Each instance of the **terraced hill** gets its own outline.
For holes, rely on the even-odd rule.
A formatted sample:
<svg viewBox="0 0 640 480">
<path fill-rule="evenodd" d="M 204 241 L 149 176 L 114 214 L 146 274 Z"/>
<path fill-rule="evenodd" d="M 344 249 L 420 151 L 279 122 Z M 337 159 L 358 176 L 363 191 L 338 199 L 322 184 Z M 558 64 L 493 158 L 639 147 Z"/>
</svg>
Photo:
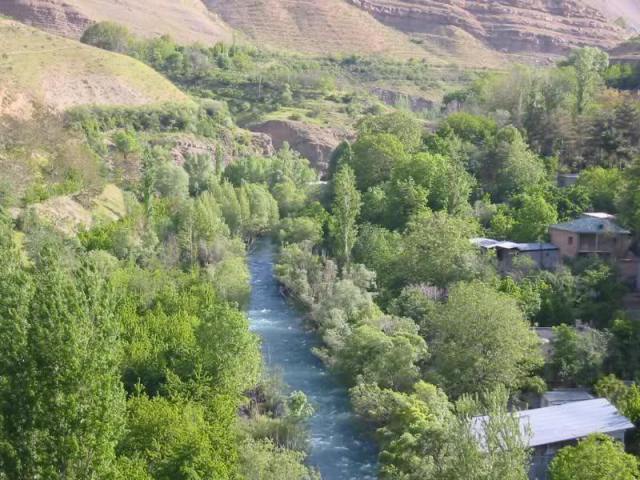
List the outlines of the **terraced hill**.
<svg viewBox="0 0 640 480">
<path fill-rule="evenodd" d="M 0 0 L 0 13 L 26 23 L 50 32 L 78 39 L 89 24 L 98 21 L 112 21 L 128 26 L 135 34 L 143 36 L 153 36 L 169 34 L 177 40 L 184 43 L 197 42 L 213 43 L 221 40 L 232 41 L 232 30 L 213 12 L 207 9 L 201 0 L 31 0 Z"/>
<path fill-rule="evenodd" d="M 187 97 L 165 78 L 141 63 L 129 57 L 108 52 L 84 45 L 76 41 L 60 37 L 31 28 L 14 21 L 0 19 L 0 114 L 28 115 L 34 101 L 59 110 L 74 106 L 87 104 L 140 105 L 154 103 L 189 101 Z"/>
<path fill-rule="evenodd" d="M 564 54 L 571 48 L 586 45 L 592 45 L 609 48 L 623 40 L 628 32 L 611 21 L 601 10 L 585 4 L 582 0 L 501 0 L 488 2 L 483 0 L 452 1 L 448 0 L 347 0 L 352 4 L 368 12 L 382 23 L 411 36 L 421 38 L 428 42 L 433 35 L 440 35 L 443 28 L 455 28 L 465 32 L 477 40 L 497 51 L 520 54 Z"/>
<path fill-rule="evenodd" d="M 260 1 L 240 0 L 204 0 L 210 9 L 220 14 L 227 23 L 241 31 L 258 44 L 264 44 L 289 50 L 295 50 L 307 53 L 319 53 L 338 52 L 380 53 L 405 57 L 424 57 L 429 54 L 417 45 L 410 42 L 406 36 L 380 24 L 369 15 L 351 6 L 342 0 L 264 0 Z"/>
<path fill-rule="evenodd" d="M 112 0 L 0 0 L 0 13 L 49 31 L 76 38 L 94 21 L 109 20 L 124 24 L 138 35 L 152 36 L 168 33 L 182 43 L 228 41 L 235 39 L 239 41 L 247 40 L 258 45 L 310 54 L 381 54 L 391 57 L 424 59 L 435 64 L 455 64 L 474 67 L 494 67 L 509 61 L 547 61 L 550 56 L 563 55 L 574 46 L 591 45 L 610 48 L 627 38 L 634 27 L 640 28 L 640 4 L 635 0 L 421 0 Z"/>
</svg>

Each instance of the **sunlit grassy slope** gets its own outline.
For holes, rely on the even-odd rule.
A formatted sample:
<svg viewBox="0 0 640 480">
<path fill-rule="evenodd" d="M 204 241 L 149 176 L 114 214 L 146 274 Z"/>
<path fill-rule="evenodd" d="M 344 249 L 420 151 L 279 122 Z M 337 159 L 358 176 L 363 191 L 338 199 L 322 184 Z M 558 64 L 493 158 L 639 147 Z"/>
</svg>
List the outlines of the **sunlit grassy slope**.
<svg viewBox="0 0 640 480">
<path fill-rule="evenodd" d="M 187 97 L 175 86 L 150 68 L 131 58 L 90 47 L 73 40 L 59 37 L 39 31 L 10 20 L 0 19 L 0 113 L 20 114 L 28 111 L 34 101 L 60 110 L 75 106 L 91 104 L 106 105 L 140 105 L 156 103 L 189 101 Z"/>
</svg>

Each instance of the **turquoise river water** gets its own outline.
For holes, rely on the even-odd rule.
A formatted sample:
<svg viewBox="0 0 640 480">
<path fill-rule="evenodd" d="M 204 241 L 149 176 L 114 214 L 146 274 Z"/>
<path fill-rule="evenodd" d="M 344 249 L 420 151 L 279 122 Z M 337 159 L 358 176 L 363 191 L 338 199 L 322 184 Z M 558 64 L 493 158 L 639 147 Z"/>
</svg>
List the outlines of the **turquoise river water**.
<svg viewBox="0 0 640 480">
<path fill-rule="evenodd" d="M 265 361 L 269 367 L 281 371 L 284 380 L 291 389 L 303 391 L 314 405 L 315 413 L 310 422 L 311 447 L 308 462 L 319 470 L 324 480 L 371 480 L 376 478 L 376 452 L 374 447 L 360 432 L 352 413 L 346 389 L 325 368 L 310 350 L 319 343 L 316 335 L 305 329 L 300 315 L 280 294 L 279 286 L 273 274 L 275 248 L 269 240 L 259 240 L 249 255 L 252 290 L 249 309 L 250 328 L 262 338 L 262 350 Z"/>
</svg>

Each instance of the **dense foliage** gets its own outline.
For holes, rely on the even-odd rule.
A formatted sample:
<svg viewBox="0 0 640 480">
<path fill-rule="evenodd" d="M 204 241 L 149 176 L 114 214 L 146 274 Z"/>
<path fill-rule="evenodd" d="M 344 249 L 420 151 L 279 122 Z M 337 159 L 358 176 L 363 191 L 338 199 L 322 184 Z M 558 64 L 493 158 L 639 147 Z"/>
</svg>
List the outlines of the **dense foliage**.
<svg viewBox="0 0 640 480">
<path fill-rule="evenodd" d="M 84 43 L 135 56 L 195 95 L 192 103 L 131 108 L 80 108 L 60 116 L 36 109 L 31 120 L 2 119 L 0 128 L 0 478 L 231 479 L 315 479 L 318 475 L 304 464 L 308 444 L 306 422 L 314 411 L 303 392 L 291 392 L 262 367 L 257 340 L 250 332 L 244 312 L 250 289 L 245 250 L 259 237 L 270 236 L 281 245 L 276 274 L 292 302 L 303 311 L 321 341 L 313 351 L 348 388 L 354 411 L 378 442 L 381 479 L 526 480 L 531 457 L 527 435 L 511 411 L 548 387 L 586 387 L 609 399 L 634 422 L 640 421 L 639 323 L 623 310 L 623 299 L 632 285 L 621 280 L 619 264 L 606 256 L 574 259 L 545 271 L 521 254 L 506 268 L 493 253 L 480 250 L 471 240 L 479 236 L 527 243 L 548 241 L 548 226 L 592 210 L 607 210 L 633 232 L 632 253 L 640 230 L 640 104 L 622 89 L 635 82 L 632 70 L 610 64 L 606 54 L 592 47 L 575 50 L 567 59 L 550 68 L 514 67 L 512 71 L 479 75 L 467 88 L 447 95 L 432 130 L 420 118 L 401 108 L 384 110 L 367 95 L 356 94 L 340 84 L 345 78 L 429 80 L 427 65 L 357 58 L 310 59 L 233 45 L 181 46 L 167 37 L 140 40 L 118 25 L 98 22 L 83 34 Z M 357 134 L 334 152 L 325 185 L 303 157 L 288 145 L 268 156 L 252 143 L 251 135 L 235 125 L 318 101 L 346 116 Z M 638 461 L 607 437 L 595 436 L 562 450 L 551 465 L 551 478 L 638 478 Z M 545 356 L 533 326 L 554 327 Z M 575 185 L 559 186 L 557 174 L 580 172 Z"/>
</svg>

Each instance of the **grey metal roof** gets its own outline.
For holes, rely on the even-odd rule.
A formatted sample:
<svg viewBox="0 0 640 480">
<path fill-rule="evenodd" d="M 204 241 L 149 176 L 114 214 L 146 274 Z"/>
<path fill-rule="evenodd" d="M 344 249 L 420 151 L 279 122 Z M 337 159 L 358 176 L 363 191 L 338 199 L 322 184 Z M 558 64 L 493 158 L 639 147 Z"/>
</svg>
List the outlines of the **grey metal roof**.
<svg viewBox="0 0 640 480">
<path fill-rule="evenodd" d="M 630 234 L 631 232 L 621 227 L 610 219 L 606 218 L 598 218 L 591 216 L 584 216 L 568 222 L 552 225 L 550 228 L 569 231 L 577 233 L 603 233 L 626 234 Z"/>
<path fill-rule="evenodd" d="M 530 434 L 529 446 L 534 447 L 583 438 L 594 433 L 611 433 L 630 429 L 635 427 L 626 417 L 622 416 L 612 404 L 607 399 L 595 399 L 521 411 L 514 413 L 519 417 L 522 430 L 525 435 Z M 472 428 L 475 434 L 482 438 L 487 417 L 474 417 L 472 424 Z"/>
<path fill-rule="evenodd" d="M 550 243 L 517 243 L 509 241 L 499 241 L 487 238 L 472 238 L 472 243 L 479 247 L 489 249 L 502 248 L 500 249 L 517 250 L 522 252 L 527 251 L 557 250 L 558 250 L 558 247 Z"/>
<path fill-rule="evenodd" d="M 543 401 L 550 406 L 564 404 L 572 402 L 584 401 L 594 399 L 594 396 L 590 394 L 587 390 L 581 389 L 557 389 L 546 392 L 543 396 Z"/>
</svg>

